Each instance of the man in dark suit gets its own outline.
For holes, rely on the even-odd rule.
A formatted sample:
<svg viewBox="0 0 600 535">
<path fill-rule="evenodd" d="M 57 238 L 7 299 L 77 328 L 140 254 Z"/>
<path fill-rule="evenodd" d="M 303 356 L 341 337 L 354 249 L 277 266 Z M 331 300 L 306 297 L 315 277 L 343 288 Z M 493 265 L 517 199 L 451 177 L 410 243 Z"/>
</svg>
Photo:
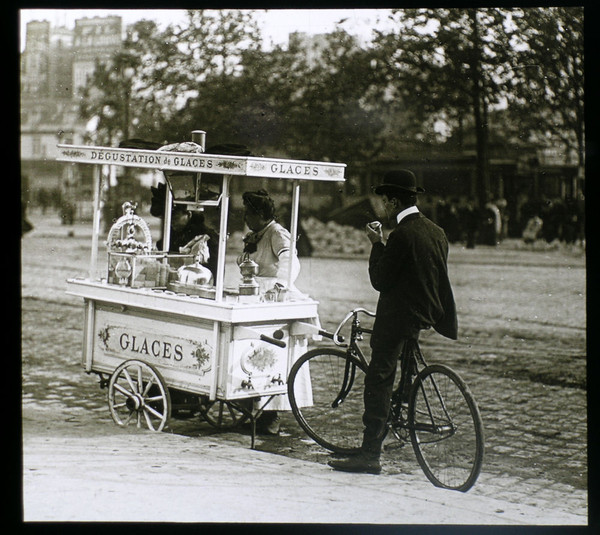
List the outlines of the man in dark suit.
<svg viewBox="0 0 600 535">
<path fill-rule="evenodd" d="M 329 465 L 338 470 L 356 472 L 381 473 L 380 458 L 399 355 L 408 339 L 417 339 L 421 330 L 432 327 L 441 334 L 452 339 L 457 339 L 457 319 L 454 298 L 447 271 L 448 242 L 444 231 L 418 211 L 416 204 L 417 194 L 425 191 L 416 185 L 415 175 L 409 169 L 386 172 L 382 183 L 375 188 L 375 193 L 382 196 L 387 215 L 395 226 L 384 245 L 381 226 L 367 225 L 367 236 L 372 245 L 369 261 L 369 274 L 372 287 L 380 292 L 371 341 L 372 357 L 365 377 L 363 422 L 365 427 L 361 449 L 358 454 L 345 460 L 330 461 Z"/>
</svg>

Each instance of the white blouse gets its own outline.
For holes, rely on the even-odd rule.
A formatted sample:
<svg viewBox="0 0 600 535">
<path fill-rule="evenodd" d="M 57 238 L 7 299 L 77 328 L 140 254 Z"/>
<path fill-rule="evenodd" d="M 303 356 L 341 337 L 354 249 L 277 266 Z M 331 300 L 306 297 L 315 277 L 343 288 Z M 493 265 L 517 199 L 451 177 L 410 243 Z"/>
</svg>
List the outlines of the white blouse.
<svg viewBox="0 0 600 535">
<path fill-rule="evenodd" d="M 271 289 L 276 281 L 288 288 L 289 280 L 289 259 L 291 238 L 290 232 L 277 222 L 273 220 L 261 231 L 262 235 L 257 243 L 257 250 L 248 256 L 258 264 L 258 277 L 269 280 L 258 281 L 263 282 L 266 289 Z M 294 289 L 294 283 L 300 271 L 300 264 L 296 254 L 294 256 L 292 267 L 292 289 Z M 243 259 L 244 254 L 238 260 L 238 264 Z"/>
</svg>

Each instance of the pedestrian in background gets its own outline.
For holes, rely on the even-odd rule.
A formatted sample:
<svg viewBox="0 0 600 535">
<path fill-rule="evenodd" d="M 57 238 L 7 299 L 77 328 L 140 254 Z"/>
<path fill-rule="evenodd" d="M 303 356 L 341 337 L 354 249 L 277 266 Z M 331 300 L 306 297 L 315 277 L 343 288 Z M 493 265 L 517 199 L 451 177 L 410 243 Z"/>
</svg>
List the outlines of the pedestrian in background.
<svg viewBox="0 0 600 535">
<path fill-rule="evenodd" d="M 483 207 L 481 211 L 480 230 L 480 242 L 486 245 L 497 246 L 501 228 L 501 216 L 498 208 L 492 200 L 488 200 Z"/>
<path fill-rule="evenodd" d="M 27 175 L 21 173 L 21 238 L 27 233 L 33 230 L 33 226 L 27 217 L 27 209 L 29 197 L 29 179 Z"/>
<path fill-rule="evenodd" d="M 479 231 L 479 224 L 480 220 L 479 216 L 479 212 L 473 199 L 469 198 L 460 210 L 461 225 L 464 230 L 466 242 L 466 248 L 471 249 L 475 248 L 476 243 Z"/>
<path fill-rule="evenodd" d="M 500 213 L 500 219 L 501 221 L 499 237 L 499 241 L 503 241 L 504 239 L 508 238 L 508 227 L 509 223 L 508 202 L 504 197 L 500 197 L 496 199 L 495 203 Z"/>
<path fill-rule="evenodd" d="M 33 226 L 27 218 L 26 212 L 27 204 L 25 201 L 21 201 L 21 238 L 27 233 L 33 230 Z"/>
<path fill-rule="evenodd" d="M 372 245 L 369 261 L 369 276 L 373 288 L 379 292 L 379 296 L 370 344 L 372 350 L 371 359 L 366 373 L 364 386 L 363 439 L 359 453 L 347 459 L 330 461 L 329 465 L 338 470 L 356 472 L 381 473 L 380 459 L 399 356 L 408 340 L 418 339 L 420 331 L 432 327 L 442 335 L 452 339 L 457 339 L 457 320 L 455 303 L 447 269 L 448 242 L 444 231 L 421 213 L 417 207 L 417 194 L 425 192 L 416 183 L 415 175 L 407 169 L 385 173 L 382 184 L 375 188 L 375 193 L 382 196 L 386 213 L 394 227 L 384 245 L 381 226 L 375 229 L 367 225 L 366 234 Z"/>
</svg>

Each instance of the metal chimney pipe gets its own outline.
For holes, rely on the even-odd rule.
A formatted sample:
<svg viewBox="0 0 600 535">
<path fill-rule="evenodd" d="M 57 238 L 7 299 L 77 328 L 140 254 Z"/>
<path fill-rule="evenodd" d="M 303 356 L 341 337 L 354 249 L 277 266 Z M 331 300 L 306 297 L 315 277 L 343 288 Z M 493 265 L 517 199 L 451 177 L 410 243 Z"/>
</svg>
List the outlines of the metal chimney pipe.
<svg viewBox="0 0 600 535">
<path fill-rule="evenodd" d="M 192 132 L 192 141 L 197 144 L 201 146 L 203 153 L 205 150 L 206 132 L 201 130 L 195 130 L 193 131 Z"/>
</svg>

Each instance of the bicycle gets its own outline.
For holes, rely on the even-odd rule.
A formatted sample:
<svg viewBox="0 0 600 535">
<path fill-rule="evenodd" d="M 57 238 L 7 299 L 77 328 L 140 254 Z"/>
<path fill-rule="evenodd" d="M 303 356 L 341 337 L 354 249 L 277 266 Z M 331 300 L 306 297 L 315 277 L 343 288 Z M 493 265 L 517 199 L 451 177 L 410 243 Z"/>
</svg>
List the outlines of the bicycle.
<svg viewBox="0 0 600 535">
<path fill-rule="evenodd" d="M 407 344 L 399 358 L 401 371 L 398 386 L 394 389 L 387 425 L 385 451 L 392 450 L 389 444 L 390 436 L 402 445 L 410 441 L 418 462 L 426 477 L 437 487 L 466 492 L 474 485 L 481 471 L 484 453 L 484 434 L 482 420 L 476 401 L 465 381 L 447 365 L 426 363 L 418 343 L 415 339 Z M 295 418 L 303 429 L 315 442 L 334 453 L 348 455 L 358 452 L 362 439 L 363 385 L 368 363 L 358 343 L 363 340 L 363 334 L 371 334 L 373 330 L 360 326 L 359 314 L 375 317 L 374 313 L 362 308 L 356 308 L 348 313 L 334 332 L 320 331 L 323 336 L 333 340 L 337 348 L 318 347 L 302 355 L 292 366 L 288 379 L 288 396 Z M 296 402 L 295 389 L 296 378 L 310 372 L 313 395 L 312 406 L 301 406 Z M 347 344 L 340 333 L 346 324 L 352 318 L 350 337 Z"/>
</svg>

